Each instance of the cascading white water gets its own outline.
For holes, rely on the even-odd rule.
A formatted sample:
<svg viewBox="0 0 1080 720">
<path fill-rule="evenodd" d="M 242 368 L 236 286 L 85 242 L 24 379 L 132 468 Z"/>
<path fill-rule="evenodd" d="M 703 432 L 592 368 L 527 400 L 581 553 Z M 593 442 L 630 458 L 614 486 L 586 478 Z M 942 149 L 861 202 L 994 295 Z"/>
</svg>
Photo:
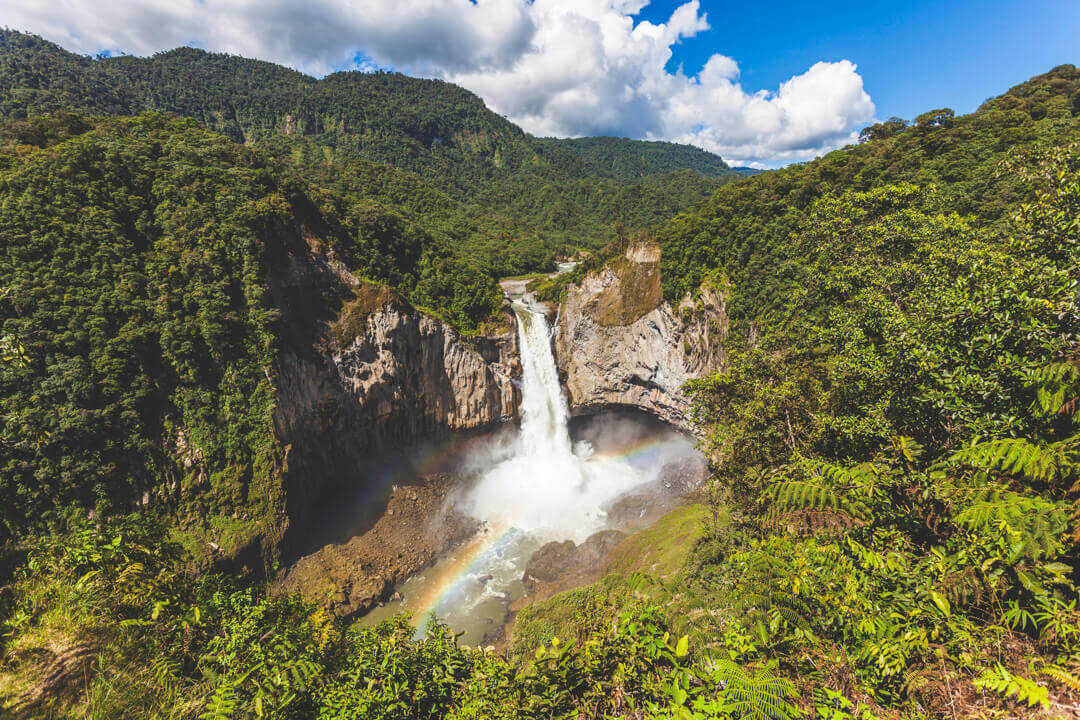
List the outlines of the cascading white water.
<svg viewBox="0 0 1080 720">
<path fill-rule="evenodd" d="M 586 443 L 574 450 L 567 427 L 568 410 L 560 387 L 545 316 L 514 302 L 523 370 L 521 429 L 510 455 L 491 467 L 469 494 L 466 508 L 477 518 L 493 524 L 508 525 L 541 539 L 572 539 L 579 543 L 604 526 L 604 507 L 619 494 L 647 480 L 647 476 L 635 468 L 613 459 L 592 456 L 591 448 Z"/>
<path fill-rule="evenodd" d="M 515 308 L 519 327 L 518 331 L 523 369 L 522 390 L 522 421 L 518 447 L 527 453 L 552 457 L 568 456 L 572 453 L 567 424 L 568 413 L 558 380 L 556 365 L 550 347 L 550 337 L 544 316 L 533 312 L 523 305 L 517 304 Z"/>
</svg>

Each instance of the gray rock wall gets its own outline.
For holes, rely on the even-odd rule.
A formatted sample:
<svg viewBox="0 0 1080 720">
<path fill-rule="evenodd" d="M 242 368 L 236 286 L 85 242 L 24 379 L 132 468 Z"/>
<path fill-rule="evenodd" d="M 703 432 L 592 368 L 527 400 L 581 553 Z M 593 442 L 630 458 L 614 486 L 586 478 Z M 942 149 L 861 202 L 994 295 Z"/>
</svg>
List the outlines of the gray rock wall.
<svg viewBox="0 0 1080 720">
<path fill-rule="evenodd" d="M 724 366 L 724 342 L 728 331 L 724 292 L 707 284 L 673 308 L 663 299 L 660 287 L 660 248 L 653 243 L 631 243 L 624 256 L 585 277 L 580 285 L 571 285 L 561 310 L 555 340 L 556 357 L 572 409 L 580 413 L 615 406 L 637 407 L 675 425 L 688 428 L 686 413 L 690 402 L 680 388 L 686 381 Z"/>
<path fill-rule="evenodd" d="M 356 279 L 327 252 L 318 248 L 297 248 L 283 271 L 270 281 L 275 306 L 281 309 L 287 340 L 275 366 L 277 390 L 274 432 L 285 453 L 285 556 L 307 551 L 306 543 L 316 532 L 318 519 L 341 492 L 352 492 L 378 453 L 451 433 L 483 428 L 516 417 L 521 396 L 512 379 L 521 375 L 516 332 L 508 309 L 503 333 L 493 336 L 464 336 L 439 320 L 423 314 L 388 289 Z"/>
</svg>

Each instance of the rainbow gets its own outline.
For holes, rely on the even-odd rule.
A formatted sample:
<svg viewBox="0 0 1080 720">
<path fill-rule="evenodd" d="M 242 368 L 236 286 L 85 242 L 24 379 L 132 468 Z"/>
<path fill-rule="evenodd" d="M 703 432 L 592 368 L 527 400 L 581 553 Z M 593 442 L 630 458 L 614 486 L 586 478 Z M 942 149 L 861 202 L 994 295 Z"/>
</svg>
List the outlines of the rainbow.
<svg viewBox="0 0 1080 720">
<path fill-rule="evenodd" d="M 412 622 L 420 634 L 438 609 L 453 602 L 456 597 L 464 594 L 466 583 L 475 582 L 475 576 L 481 574 L 493 555 L 505 549 L 516 538 L 514 528 L 508 523 L 501 523 L 497 526 L 485 528 L 454 552 L 450 561 L 427 571 L 436 574 L 427 580 L 423 592 L 412 598 L 406 598 L 406 604 L 412 615 Z"/>
<path fill-rule="evenodd" d="M 487 527 L 454 552 L 450 560 L 425 571 L 425 585 L 421 593 L 405 599 L 405 604 L 412 615 L 412 621 L 419 635 L 438 611 L 452 605 L 465 594 L 467 583 L 475 583 L 476 576 L 484 573 L 493 556 L 504 550 L 518 538 L 512 519 L 504 519 L 496 525 Z M 645 437 L 631 440 L 592 455 L 593 459 L 622 462 L 638 468 L 655 467 L 672 448 L 672 438 Z"/>
<path fill-rule="evenodd" d="M 631 440 L 611 448 L 607 448 L 603 451 L 598 451 L 593 457 L 622 461 L 638 468 L 649 467 L 658 467 L 666 454 L 673 448 L 673 442 L 670 437 L 659 439 L 655 437 L 644 437 Z"/>
</svg>

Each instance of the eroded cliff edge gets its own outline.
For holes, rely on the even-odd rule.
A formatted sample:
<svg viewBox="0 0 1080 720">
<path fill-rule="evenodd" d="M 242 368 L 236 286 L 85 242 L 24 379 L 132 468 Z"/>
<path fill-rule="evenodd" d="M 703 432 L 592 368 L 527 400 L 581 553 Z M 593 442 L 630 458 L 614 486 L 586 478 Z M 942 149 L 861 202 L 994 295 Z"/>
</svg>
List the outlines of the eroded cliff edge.
<svg viewBox="0 0 1080 720">
<path fill-rule="evenodd" d="M 520 394 L 512 380 L 521 374 L 517 338 L 510 312 L 494 333 L 467 337 L 443 322 L 417 310 L 390 289 L 356 278 L 319 242 L 309 239 L 304 247 L 295 247 L 270 283 L 275 306 L 280 309 L 287 340 L 276 365 L 278 391 L 274 416 L 274 433 L 284 448 L 285 524 L 282 551 L 285 561 L 311 550 L 311 541 L 319 536 L 316 520 L 344 492 L 356 492 L 374 458 L 383 450 L 460 431 L 480 429 L 517 416 Z"/>
<path fill-rule="evenodd" d="M 663 297 L 660 273 L 661 248 L 651 241 L 630 242 L 624 254 L 598 270 L 585 276 L 579 285 L 569 284 L 565 301 L 561 306 L 555 341 L 556 359 L 573 412 L 589 412 L 608 407 L 630 406 L 638 408 L 679 427 L 686 427 L 689 401 L 680 388 L 688 380 L 721 368 L 725 361 L 724 343 L 728 329 L 725 289 L 718 283 L 706 283 L 672 307 Z"/>
</svg>

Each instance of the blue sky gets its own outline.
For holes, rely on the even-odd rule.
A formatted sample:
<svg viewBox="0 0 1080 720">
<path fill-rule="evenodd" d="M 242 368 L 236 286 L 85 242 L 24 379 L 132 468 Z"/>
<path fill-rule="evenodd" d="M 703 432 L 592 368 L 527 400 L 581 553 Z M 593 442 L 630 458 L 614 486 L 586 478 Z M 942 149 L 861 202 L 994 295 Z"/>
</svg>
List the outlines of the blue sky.
<svg viewBox="0 0 1080 720">
<path fill-rule="evenodd" d="M 1080 0 L 1035 0 L 1031 2 L 920 0 L 901 2 L 719 2 L 712 0 L 355 0 L 261 0 L 257 3 L 230 0 L 66 0 L 61 2 L 0 1 L 0 16 L 9 27 L 34 32 L 71 50 L 88 54 L 104 51 L 147 55 L 184 44 L 272 61 L 318 76 L 339 69 L 392 68 L 413 76 L 441 78 L 476 92 L 491 108 L 538 136 L 610 135 L 684 142 L 716 152 L 733 163 L 767 168 L 805 160 L 854 141 L 864 125 L 896 115 L 910 120 L 923 111 L 943 106 L 970 113 L 987 98 L 1061 63 L 1080 64 Z"/>
<path fill-rule="evenodd" d="M 718 52 L 732 57 L 740 64 L 742 84 L 748 88 L 771 88 L 817 61 L 847 59 L 855 63 L 881 119 L 894 115 L 910 119 L 924 110 L 945 106 L 964 113 L 974 111 L 985 99 L 1001 93 L 1012 86 L 1062 63 L 1080 64 L 1080 0 L 1033 0 L 1025 3 L 996 0 L 907 0 L 903 2 L 717 2 L 702 0 L 701 11 L 707 14 L 711 29 L 675 44 L 669 70 L 682 63 L 688 73 L 696 73 L 711 54 Z M 661 23 L 681 2 L 657 0 L 640 12 L 639 18 Z"/>
</svg>

